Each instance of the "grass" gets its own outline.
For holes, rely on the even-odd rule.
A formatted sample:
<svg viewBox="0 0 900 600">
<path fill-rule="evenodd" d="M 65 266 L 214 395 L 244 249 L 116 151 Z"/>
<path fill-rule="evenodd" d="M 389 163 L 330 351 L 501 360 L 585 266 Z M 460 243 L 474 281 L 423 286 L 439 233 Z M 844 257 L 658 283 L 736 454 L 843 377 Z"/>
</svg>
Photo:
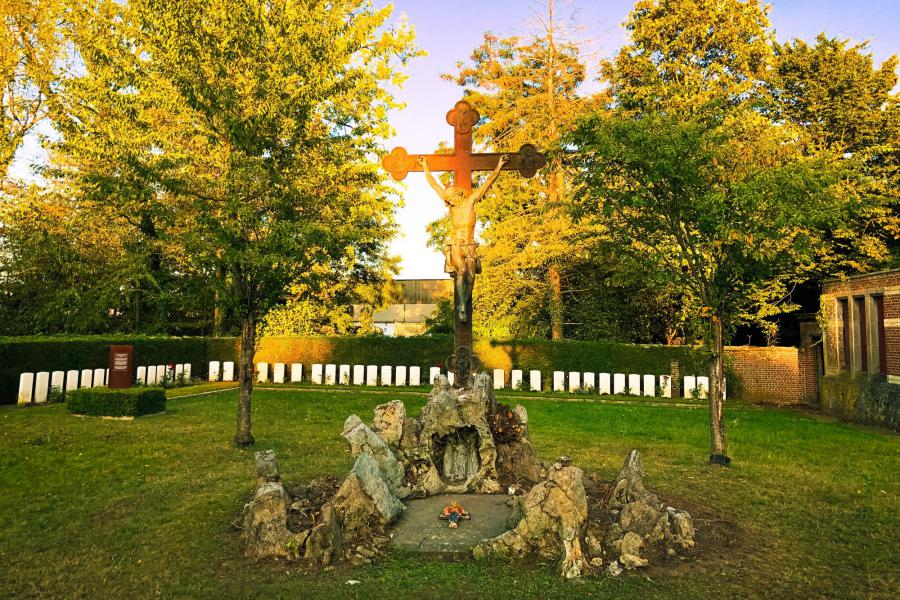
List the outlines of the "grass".
<svg viewBox="0 0 900 600">
<path fill-rule="evenodd" d="M 609 404 L 537 399 L 522 402 L 529 409 L 531 434 L 543 458 L 569 454 L 579 464 L 612 479 L 629 449 L 641 449 L 650 486 L 677 505 L 703 508 L 696 526 L 715 530 L 717 518 L 732 525 L 729 543 L 705 550 L 689 568 L 567 583 L 559 579 L 554 565 L 510 565 L 504 562 L 452 562 L 395 552 L 377 565 L 305 576 L 284 562 L 253 563 L 242 558 L 238 537 L 230 526 L 254 489 L 253 452 L 232 447 L 236 391 L 169 400 L 167 413 L 124 422 L 71 417 L 62 405 L 0 408 L 0 597 L 99 598 L 527 598 L 892 597 L 898 583 L 897 551 L 900 540 L 900 436 L 787 411 L 745 407 L 729 408 L 727 424 L 733 467 L 726 469 L 706 467 L 707 417 L 704 410 L 639 404 Z M 253 408 L 255 449 L 275 449 L 287 482 L 346 472 L 353 462 L 340 432 L 344 418 L 352 412 L 370 420 L 372 407 L 387 400 L 384 393 L 357 391 L 257 390 Z M 409 412 L 416 414 L 425 397 L 402 395 Z"/>
</svg>

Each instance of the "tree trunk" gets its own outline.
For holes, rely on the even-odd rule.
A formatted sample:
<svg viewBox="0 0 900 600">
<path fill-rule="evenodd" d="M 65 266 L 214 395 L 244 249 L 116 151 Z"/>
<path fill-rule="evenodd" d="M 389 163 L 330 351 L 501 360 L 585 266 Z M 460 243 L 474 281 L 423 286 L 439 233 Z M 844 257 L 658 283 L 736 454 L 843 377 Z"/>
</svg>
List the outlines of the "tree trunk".
<svg viewBox="0 0 900 600">
<path fill-rule="evenodd" d="M 239 394 L 237 410 L 237 429 L 234 442 L 238 446 L 250 446 L 255 442 L 251 432 L 251 400 L 254 380 L 255 332 L 255 313 L 250 313 L 241 315 L 241 329 L 242 327 L 239 373 Z"/>
<path fill-rule="evenodd" d="M 559 340 L 564 338 L 564 308 L 561 285 L 561 278 L 558 269 L 554 266 L 550 266 L 548 272 L 551 289 L 551 304 L 550 308 L 551 318 L 551 336 L 553 340 Z"/>
<path fill-rule="evenodd" d="M 217 284 L 215 288 L 213 301 L 214 303 L 213 326 L 213 337 L 222 337 L 224 314 L 220 292 L 223 286 L 223 282 L 225 277 L 225 270 L 223 266 L 217 267 L 215 276 L 217 280 Z"/>
<path fill-rule="evenodd" d="M 718 464 L 727 466 L 730 462 L 727 452 L 725 436 L 723 408 L 724 400 L 724 353 L 723 328 L 721 320 L 714 316 L 711 320 L 713 351 L 713 357 L 709 373 L 709 390 L 711 453 L 709 460 L 710 464 Z"/>
</svg>

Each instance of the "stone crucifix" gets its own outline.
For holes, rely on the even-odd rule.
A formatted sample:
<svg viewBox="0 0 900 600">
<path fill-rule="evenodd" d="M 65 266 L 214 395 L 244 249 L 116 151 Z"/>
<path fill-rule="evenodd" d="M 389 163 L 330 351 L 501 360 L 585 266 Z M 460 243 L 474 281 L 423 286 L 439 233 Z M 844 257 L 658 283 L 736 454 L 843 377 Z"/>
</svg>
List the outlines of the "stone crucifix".
<svg viewBox="0 0 900 600">
<path fill-rule="evenodd" d="M 382 159 L 382 165 L 397 181 L 404 179 L 410 171 L 424 172 L 429 183 L 448 207 L 452 226 L 451 238 L 445 248 L 445 271 L 454 279 L 455 353 L 449 360 L 449 368 L 456 376 L 455 386 L 466 386 L 469 382 L 469 375 L 477 369 L 477 361 L 472 352 L 472 293 L 476 276 L 481 270 L 474 234 L 477 204 L 484 196 L 502 170 L 517 170 L 523 177 L 530 178 L 546 163 L 545 157 L 531 144 L 524 144 L 517 153 L 472 153 L 472 129 L 480 121 L 480 115 L 468 102 L 461 100 L 446 114 L 446 120 L 454 129 L 454 151 L 450 154 L 432 154 L 411 156 L 403 147 L 397 147 Z M 430 171 L 453 171 L 454 177 L 453 184 L 445 188 L 434 179 Z M 493 171 L 482 186 L 472 192 L 472 174 L 477 171 Z"/>
</svg>

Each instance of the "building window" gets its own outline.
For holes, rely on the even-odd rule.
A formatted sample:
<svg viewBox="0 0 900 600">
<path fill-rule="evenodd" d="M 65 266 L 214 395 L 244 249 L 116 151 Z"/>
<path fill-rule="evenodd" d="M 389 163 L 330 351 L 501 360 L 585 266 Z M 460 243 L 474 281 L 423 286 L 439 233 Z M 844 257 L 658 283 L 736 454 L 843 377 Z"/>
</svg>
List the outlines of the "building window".
<svg viewBox="0 0 900 600">
<path fill-rule="evenodd" d="M 850 317 L 849 304 L 847 299 L 838 299 L 838 311 L 842 324 L 842 338 L 841 349 L 839 355 L 839 360 L 840 370 L 850 370 L 851 361 L 851 344 Z"/>
<path fill-rule="evenodd" d="M 887 355 L 886 346 L 885 323 L 884 300 L 884 296 L 877 296 L 873 298 L 876 312 L 875 318 L 875 322 L 877 329 L 877 336 L 879 367 L 879 373 L 887 375 Z"/>
<path fill-rule="evenodd" d="M 868 371 L 868 350 L 869 334 L 866 309 L 865 297 L 856 297 L 853 300 L 855 306 L 856 324 L 854 335 L 855 348 L 858 349 L 859 361 L 859 371 L 864 373 Z"/>
</svg>

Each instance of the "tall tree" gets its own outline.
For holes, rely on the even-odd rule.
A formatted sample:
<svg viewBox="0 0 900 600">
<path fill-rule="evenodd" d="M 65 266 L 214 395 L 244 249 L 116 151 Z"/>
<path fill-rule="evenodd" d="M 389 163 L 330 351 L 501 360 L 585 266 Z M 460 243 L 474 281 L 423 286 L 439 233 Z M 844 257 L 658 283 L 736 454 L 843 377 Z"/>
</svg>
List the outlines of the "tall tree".
<svg viewBox="0 0 900 600">
<path fill-rule="evenodd" d="M 633 233 L 616 245 L 626 250 L 643 243 L 653 257 L 663 250 L 676 250 L 677 264 L 653 261 L 661 273 L 672 273 L 664 267 L 687 269 L 693 279 L 677 278 L 685 302 L 696 301 L 697 315 L 707 323 L 705 342 L 712 356 L 710 378 L 711 460 L 726 462 L 723 409 L 724 383 L 723 315 L 720 299 L 702 291 L 718 271 L 714 265 L 682 263 L 692 256 L 717 257 L 693 247 L 694 238 L 704 232 L 699 223 L 700 198 L 722 182 L 706 175 L 703 154 L 695 162 L 687 158 L 701 149 L 692 150 L 681 142 L 699 143 L 706 132 L 725 122 L 739 123 L 743 117 L 760 127 L 751 110 L 766 99 L 765 74 L 772 57 L 771 34 L 766 9 L 756 0 L 639 0 L 624 24 L 632 39 L 602 68 L 617 112 L 614 129 L 605 133 L 602 118 L 594 117 L 578 131 L 576 142 L 587 151 L 581 169 L 596 168 L 610 180 L 601 182 L 595 173 L 582 173 L 585 184 L 597 191 L 659 180 L 665 186 L 651 190 L 625 190 L 621 206 L 631 205 L 631 210 L 612 211 L 623 221 L 612 228 L 620 233 L 627 228 Z M 646 242 L 639 233 L 658 234 L 654 221 L 670 224 L 663 241 Z M 650 147 L 641 155 L 628 139 L 631 135 L 645 143 L 663 144 L 656 156 Z M 618 153 L 621 166 L 597 156 L 604 150 Z M 674 147 L 686 153 L 684 164 L 676 165 L 677 155 L 666 154 Z M 689 177 L 690 188 L 681 191 L 677 177 Z M 707 235 L 706 241 L 713 244 L 723 241 Z M 628 217 L 635 219 L 639 226 L 629 225 Z M 724 197 L 724 205 L 737 200 Z"/>
<path fill-rule="evenodd" d="M 526 321 L 535 328 L 535 315 L 546 314 L 549 318 L 549 331 L 553 339 L 564 338 L 565 304 L 564 297 L 565 279 L 586 262 L 589 251 L 581 228 L 572 222 L 565 208 L 569 194 L 566 172 L 558 156 L 552 155 L 548 165 L 535 177 L 528 180 L 510 179 L 498 182 L 495 191 L 480 205 L 479 216 L 484 226 L 482 255 L 485 266 L 482 284 L 475 290 L 482 331 L 490 336 L 544 335 L 540 329 L 523 328 L 515 321 Z M 465 94 L 485 117 L 474 131 L 475 141 L 498 151 L 516 151 L 522 144 L 531 143 L 545 149 L 555 150 L 563 134 L 571 129 L 579 116 L 585 114 L 591 100 L 578 93 L 585 78 L 585 68 L 578 45 L 567 37 L 552 0 L 539 18 L 541 29 L 535 36 L 502 38 L 490 33 L 485 34 L 483 43 L 472 52 L 468 63 L 459 62 L 457 74 L 443 76 L 465 88 Z M 527 315 L 527 319 L 516 319 L 517 314 Z"/>
<path fill-rule="evenodd" d="M 760 104 L 766 96 L 766 68 L 771 64 L 773 35 L 767 16 L 768 9 L 757 0 L 638 0 L 624 25 L 630 36 L 630 42 L 618 51 L 613 60 L 603 63 L 603 73 L 618 108 L 636 113 L 661 111 L 671 114 L 693 115 L 707 111 L 723 111 L 732 107 Z"/>
<path fill-rule="evenodd" d="M 70 96 L 60 155 L 78 155 L 73 169 L 79 182 L 112 182 L 124 214 L 143 208 L 158 214 L 163 236 L 182 246 L 187 264 L 205 273 L 241 326 L 240 386 L 235 444 L 253 444 L 250 415 L 258 317 L 282 301 L 292 281 L 316 283 L 317 265 L 338 264 L 351 248 L 362 255 L 357 264 L 379 260 L 377 248 L 392 233 L 392 206 L 376 165 L 370 158 L 387 132 L 386 110 L 394 105 L 388 87 L 403 80 L 395 67 L 413 54 L 409 29 L 385 27 L 391 8 L 376 9 L 366 0 L 296 2 L 292 0 L 187 0 L 174 4 L 161 0 L 132 0 L 126 4 L 108 0 L 86 9 L 78 49 L 87 56 L 85 74 L 67 83 Z M 125 159 L 118 171 L 104 157 Z M 86 121 L 74 115 L 92 114 Z"/>
<path fill-rule="evenodd" d="M 900 96 L 892 92 L 898 81 L 897 71 L 898 59 L 895 54 L 876 67 L 867 43 L 854 44 L 820 34 L 813 45 L 798 39 L 775 45 L 775 64 L 767 80 L 772 97 L 768 107 L 773 120 L 788 122 L 802 128 L 811 139 L 814 151 L 840 156 L 861 175 L 861 192 L 868 198 L 861 219 L 846 229 L 833 231 L 834 240 L 843 245 L 844 251 L 835 257 L 840 263 L 823 265 L 826 274 L 841 266 L 851 270 L 864 270 L 870 265 L 883 265 L 887 259 L 883 243 L 886 239 L 894 248 L 894 264 L 900 264 L 900 140 Z"/>
<path fill-rule="evenodd" d="M 0 123 L 2 127 L 0 134 L 0 176 L 4 176 L 25 136 L 48 115 L 47 106 L 57 74 L 56 62 L 64 58 L 62 37 L 59 30 L 59 23 L 65 7 L 59 0 L 5 0 L 0 6 L 0 89 Z"/>
<path fill-rule="evenodd" d="M 838 262 L 844 251 L 833 232 L 852 230 L 864 212 L 857 173 L 835 155 L 819 153 L 801 128 L 788 123 L 774 124 L 766 114 L 772 102 L 769 78 L 774 43 L 765 8 L 756 0 L 640 0 L 626 22 L 632 40 L 603 68 L 614 101 L 615 115 L 611 120 L 598 115 L 583 123 L 572 140 L 583 152 L 578 158 L 583 205 L 592 214 L 612 215 L 616 246 L 644 261 L 649 270 L 681 292 L 696 324 L 703 324 L 704 341 L 711 355 L 709 400 L 710 404 L 711 462 L 728 462 L 724 431 L 724 345 L 737 324 L 755 321 L 791 309 L 787 285 L 806 280 L 822 265 Z"/>
<path fill-rule="evenodd" d="M 757 321 L 793 307 L 783 301 L 793 283 L 807 279 L 819 260 L 835 252 L 825 232 L 834 224 L 851 221 L 860 204 L 851 187 L 845 185 L 840 165 L 805 156 L 801 135 L 794 128 L 774 126 L 757 112 L 748 110 L 719 121 L 691 120 L 669 115 L 645 114 L 640 118 L 593 118 L 582 123 L 572 140 L 577 146 L 582 185 L 581 206 L 589 218 L 612 219 L 616 246 L 646 264 L 648 274 L 679 290 L 696 323 L 705 323 L 705 339 L 712 358 L 710 369 L 710 405 L 711 463 L 728 464 L 723 408 L 724 343 L 737 325 Z"/>
</svg>

